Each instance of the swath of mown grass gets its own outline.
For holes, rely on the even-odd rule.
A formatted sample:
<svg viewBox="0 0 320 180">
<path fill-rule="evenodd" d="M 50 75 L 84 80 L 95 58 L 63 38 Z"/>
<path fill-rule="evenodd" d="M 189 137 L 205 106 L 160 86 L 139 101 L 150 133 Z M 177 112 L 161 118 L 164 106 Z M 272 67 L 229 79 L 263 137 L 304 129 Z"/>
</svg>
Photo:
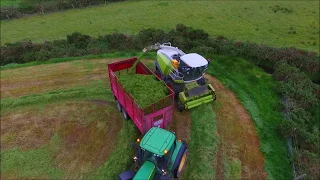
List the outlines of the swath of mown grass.
<svg viewBox="0 0 320 180">
<path fill-rule="evenodd" d="M 189 150 L 189 154 L 187 162 L 188 166 L 183 173 L 183 179 L 215 179 L 214 159 L 217 149 L 219 141 L 219 137 L 217 131 L 215 115 L 212 109 L 212 104 L 205 104 L 195 108 L 191 110 L 191 117 L 192 121 L 191 130 L 191 137 L 190 141 L 188 145 Z"/>
<path fill-rule="evenodd" d="M 287 179 L 292 177 L 285 140 L 279 135 L 276 129 L 278 124 L 283 120 L 282 114 L 278 110 L 280 99 L 274 90 L 275 86 L 275 83 L 271 77 L 260 69 L 239 58 L 220 56 L 212 56 L 213 60 L 210 65 L 207 73 L 215 76 L 228 88 L 232 90 L 238 97 L 245 108 L 250 114 L 255 124 L 261 144 L 260 148 L 264 155 L 265 159 L 265 169 L 269 179 Z"/>
<path fill-rule="evenodd" d="M 133 158 L 135 150 L 132 145 L 135 141 L 135 140 L 138 135 L 138 131 L 132 121 L 125 121 L 121 130 L 120 131 L 118 138 L 117 146 L 109 157 L 107 161 L 94 172 L 90 177 L 94 179 L 117 179 L 117 178 L 121 172 L 125 171 L 130 169 L 133 163 Z"/>
<path fill-rule="evenodd" d="M 6 112 L 15 108 L 28 106 L 35 105 L 42 105 L 44 104 L 62 101 L 69 99 L 74 99 L 81 100 L 88 99 L 86 100 L 96 99 L 103 100 L 112 99 L 112 95 L 111 90 L 107 88 L 106 84 L 102 81 L 98 80 L 99 81 L 92 82 L 90 86 L 84 87 L 86 86 L 79 86 L 74 88 L 58 90 L 49 91 L 45 93 L 39 94 L 34 94 L 17 98 L 7 98 L 1 99 L 1 113 Z"/>
</svg>

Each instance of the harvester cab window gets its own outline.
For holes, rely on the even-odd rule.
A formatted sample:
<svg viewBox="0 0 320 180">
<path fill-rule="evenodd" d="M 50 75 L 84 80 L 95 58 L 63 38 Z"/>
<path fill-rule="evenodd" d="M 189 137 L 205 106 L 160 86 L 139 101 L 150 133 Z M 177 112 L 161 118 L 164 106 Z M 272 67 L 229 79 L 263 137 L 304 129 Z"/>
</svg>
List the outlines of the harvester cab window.
<svg viewBox="0 0 320 180">
<path fill-rule="evenodd" d="M 179 72 L 181 72 L 182 73 L 184 77 L 184 81 L 191 81 L 196 79 L 202 76 L 204 72 L 207 68 L 207 65 L 199 67 L 190 67 L 182 61 L 181 60 L 179 67 Z"/>
</svg>

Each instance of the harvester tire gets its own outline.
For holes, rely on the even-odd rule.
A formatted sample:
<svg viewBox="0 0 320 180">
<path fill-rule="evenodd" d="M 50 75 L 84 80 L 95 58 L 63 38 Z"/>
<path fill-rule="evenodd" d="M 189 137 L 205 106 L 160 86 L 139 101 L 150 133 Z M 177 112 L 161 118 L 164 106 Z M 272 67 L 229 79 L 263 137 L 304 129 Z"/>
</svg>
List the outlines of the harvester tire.
<svg viewBox="0 0 320 180">
<path fill-rule="evenodd" d="M 121 112 L 122 111 L 122 107 L 119 101 L 116 99 L 115 102 L 116 100 L 116 105 L 118 110 Z"/>
<path fill-rule="evenodd" d="M 125 109 L 122 107 L 122 113 L 125 120 L 129 120 L 130 118 Z"/>
<path fill-rule="evenodd" d="M 183 171 L 185 167 L 188 156 L 188 149 L 186 144 L 184 143 L 183 142 L 182 146 L 181 146 L 175 161 L 173 167 L 174 178 L 178 178 Z"/>
<path fill-rule="evenodd" d="M 179 112 L 182 112 L 183 111 L 185 107 L 184 106 L 180 100 L 177 100 L 177 105 Z"/>
<path fill-rule="evenodd" d="M 205 85 L 206 83 L 206 81 L 204 77 L 203 77 L 196 82 L 201 86 Z"/>
</svg>

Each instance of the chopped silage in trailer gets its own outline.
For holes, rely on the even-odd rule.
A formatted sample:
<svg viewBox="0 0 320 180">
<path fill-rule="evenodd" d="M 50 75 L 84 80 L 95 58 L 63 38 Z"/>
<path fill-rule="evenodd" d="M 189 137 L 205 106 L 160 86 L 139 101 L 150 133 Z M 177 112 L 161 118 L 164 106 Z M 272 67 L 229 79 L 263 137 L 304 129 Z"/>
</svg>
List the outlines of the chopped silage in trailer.
<svg viewBox="0 0 320 180">
<path fill-rule="evenodd" d="M 131 74 L 122 74 L 118 76 L 118 81 L 122 84 L 123 88 L 127 91 L 141 108 L 145 108 L 154 103 L 166 97 L 168 93 L 168 90 L 162 81 L 158 81 L 155 76 L 151 75 L 133 74 L 129 73 Z"/>
</svg>

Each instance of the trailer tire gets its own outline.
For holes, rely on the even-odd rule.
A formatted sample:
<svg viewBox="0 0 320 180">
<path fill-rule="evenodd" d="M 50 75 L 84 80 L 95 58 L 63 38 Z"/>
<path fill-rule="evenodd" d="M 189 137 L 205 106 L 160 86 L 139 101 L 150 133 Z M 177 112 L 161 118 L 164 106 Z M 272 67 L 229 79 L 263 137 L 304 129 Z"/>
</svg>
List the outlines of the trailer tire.
<svg viewBox="0 0 320 180">
<path fill-rule="evenodd" d="M 181 174 L 183 171 L 185 167 L 188 156 L 188 149 L 185 143 L 183 143 L 179 151 L 175 161 L 173 167 L 174 178 L 178 178 Z"/>
<path fill-rule="evenodd" d="M 116 99 L 115 102 L 116 100 L 116 105 L 118 110 L 121 112 L 122 111 L 122 107 L 119 101 Z"/>
<path fill-rule="evenodd" d="M 130 118 L 125 109 L 122 107 L 122 113 L 125 120 L 129 120 Z"/>
</svg>

